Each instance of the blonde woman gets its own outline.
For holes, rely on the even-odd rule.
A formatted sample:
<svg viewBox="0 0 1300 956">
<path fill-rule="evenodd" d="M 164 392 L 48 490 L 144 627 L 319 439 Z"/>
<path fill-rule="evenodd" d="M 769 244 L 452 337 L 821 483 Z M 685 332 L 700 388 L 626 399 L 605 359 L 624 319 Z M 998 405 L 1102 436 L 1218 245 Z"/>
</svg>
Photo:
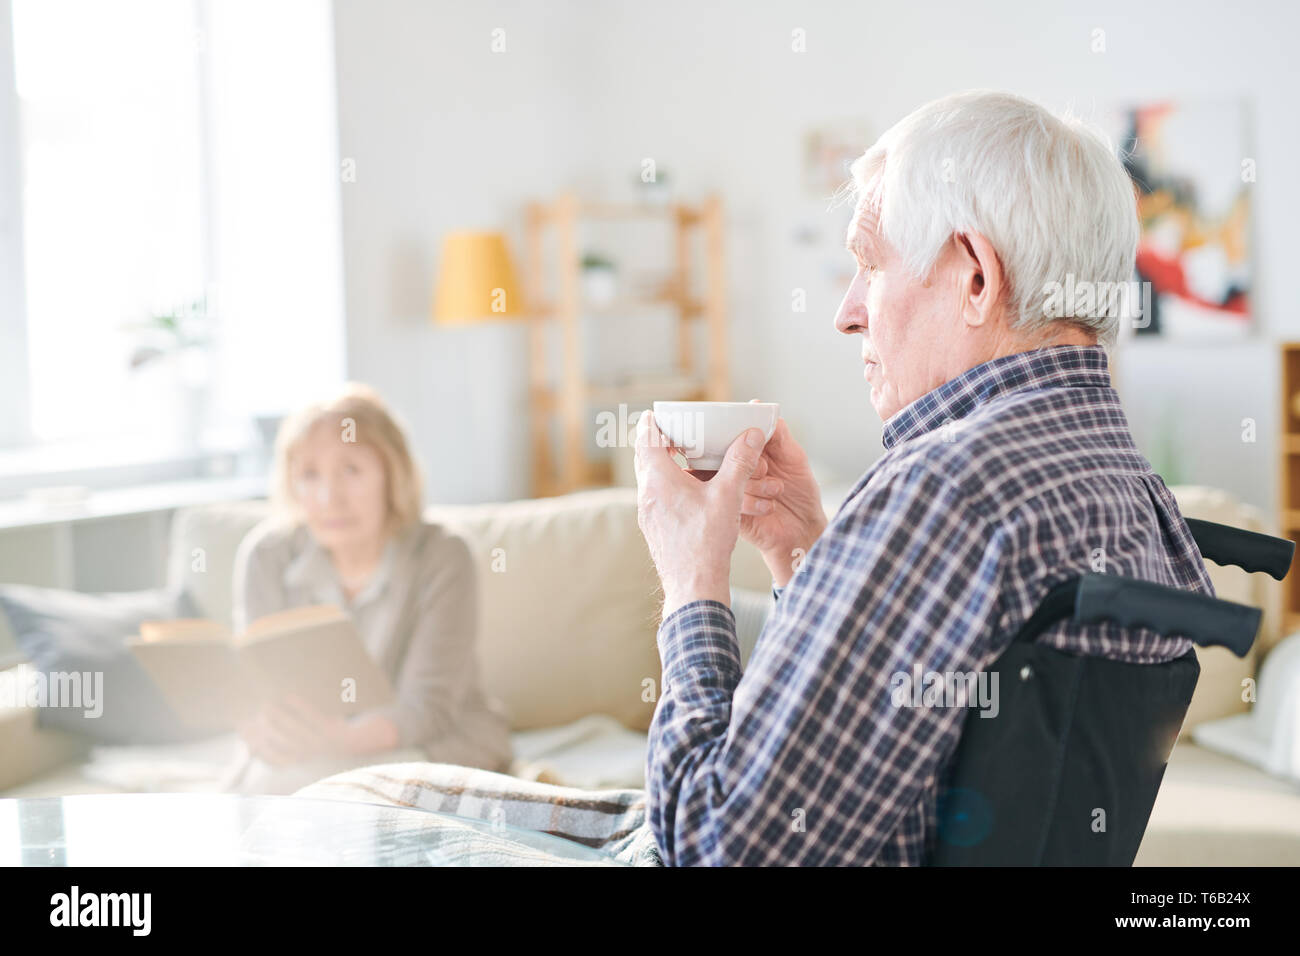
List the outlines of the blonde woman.
<svg viewBox="0 0 1300 956">
<path fill-rule="evenodd" d="M 317 778 L 350 766 L 423 759 L 500 770 L 510 763 L 508 728 L 503 714 L 481 689 L 475 646 L 477 611 L 475 568 L 465 540 L 421 518 L 421 480 L 404 433 L 378 395 L 368 387 L 351 383 L 334 399 L 309 406 L 286 420 L 277 435 L 272 497 L 274 515 L 247 534 L 236 557 L 234 588 L 236 629 L 265 614 L 297 607 L 331 603 L 344 609 L 353 620 L 370 655 L 389 675 L 397 694 L 391 705 L 347 719 L 315 713 L 296 698 L 277 702 L 240 727 L 243 748 L 226 786 L 247 792 L 288 793 Z"/>
</svg>

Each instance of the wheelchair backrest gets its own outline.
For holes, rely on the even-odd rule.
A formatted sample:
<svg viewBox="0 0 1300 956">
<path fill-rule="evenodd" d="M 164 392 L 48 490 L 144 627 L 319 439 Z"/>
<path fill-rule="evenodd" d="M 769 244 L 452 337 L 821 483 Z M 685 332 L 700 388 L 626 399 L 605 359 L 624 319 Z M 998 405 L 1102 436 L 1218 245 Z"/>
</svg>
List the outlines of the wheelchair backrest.
<svg viewBox="0 0 1300 956">
<path fill-rule="evenodd" d="M 995 712 L 971 710 L 939 796 L 937 837 L 931 865 L 1131 865 L 1140 845 L 1166 764 L 1196 686 L 1199 668 L 1194 652 L 1162 664 L 1138 664 L 1070 654 L 1037 642 L 1038 635 L 1064 619 L 1081 625 L 1109 620 L 1127 627 L 1148 627 L 1167 635 L 1184 635 L 1200 645 L 1220 644 L 1242 657 L 1248 652 L 1260 624 L 1260 610 L 1190 592 L 1114 575 L 1085 574 L 1056 585 L 987 671 L 997 674 L 999 705 Z M 1283 578 L 1290 568 L 1295 543 L 1207 522 L 1188 522 L 1204 558 Z"/>
</svg>

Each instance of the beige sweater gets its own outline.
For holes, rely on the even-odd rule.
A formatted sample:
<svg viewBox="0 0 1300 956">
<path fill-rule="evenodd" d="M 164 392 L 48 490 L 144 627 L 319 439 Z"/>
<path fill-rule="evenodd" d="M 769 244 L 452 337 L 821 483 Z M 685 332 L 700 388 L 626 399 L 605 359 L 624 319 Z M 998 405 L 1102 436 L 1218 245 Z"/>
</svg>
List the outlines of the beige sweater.
<svg viewBox="0 0 1300 956">
<path fill-rule="evenodd" d="M 253 528 L 241 543 L 235 562 L 234 621 L 237 631 L 259 616 L 290 608 L 321 604 L 336 604 L 351 616 L 369 653 L 386 672 L 398 693 L 395 702 L 377 711 L 394 722 L 399 732 L 399 747 L 419 747 L 434 761 L 495 770 L 507 769 L 510 758 L 508 726 L 503 710 L 482 690 L 475 645 L 478 610 L 476 572 L 467 542 L 438 524 L 419 522 L 393 537 L 373 577 L 351 602 L 345 598 L 328 553 L 318 545 L 305 526 L 290 527 L 268 520 Z"/>
</svg>

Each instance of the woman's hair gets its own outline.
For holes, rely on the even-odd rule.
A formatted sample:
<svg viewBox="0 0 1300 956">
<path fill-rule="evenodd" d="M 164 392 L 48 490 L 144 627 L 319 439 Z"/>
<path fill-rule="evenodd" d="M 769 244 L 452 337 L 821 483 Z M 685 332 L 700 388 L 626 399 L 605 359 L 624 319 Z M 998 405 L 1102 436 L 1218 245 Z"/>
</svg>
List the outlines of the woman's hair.
<svg viewBox="0 0 1300 956">
<path fill-rule="evenodd" d="M 287 417 L 277 431 L 271 495 L 274 513 L 282 520 L 295 523 L 302 519 L 292 484 L 293 459 L 305 439 L 318 427 L 325 426 L 335 430 L 341 440 L 368 446 L 377 452 L 385 465 L 388 520 L 387 529 L 391 534 L 419 520 L 422 512 L 422 479 L 419 468 L 411 453 L 403 427 L 375 390 L 361 383 L 347 383 L 334 398 L 312 403 Z"/>
<path fill-rule="evenodd" d="M 1032 101 L 1006 93 L 972 90 L 929 102 L 898 122 L 852 165 L 853 183 L 844 193 L 875 207 L 881 233 L 900 253 L 912 274 L 925 279 L 952 234 L 974 231 L 988 238 L 1007 273 L 1012 324 L 1027 331 L 1063 321 L 1092 330 L 1105 346 L 1114 342 L 1120 317 L 1113 297 L 1132 281 L 1139 231 L 1134 186 L 1111 145 L 1098 130 L 1071 116 L 1057 116 Z M 1051 289 L 1083 281 L 1111 296 L 1108 308 L 1048 314 L 1043 305 Z"/>
</svg>

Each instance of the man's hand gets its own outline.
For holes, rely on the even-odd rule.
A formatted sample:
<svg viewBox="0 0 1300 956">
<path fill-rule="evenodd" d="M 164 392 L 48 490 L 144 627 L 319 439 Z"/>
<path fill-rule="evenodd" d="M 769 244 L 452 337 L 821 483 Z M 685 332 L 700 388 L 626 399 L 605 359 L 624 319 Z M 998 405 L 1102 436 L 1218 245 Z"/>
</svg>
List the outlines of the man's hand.
<svg viewBox="0 0 1300 956">
<path fill-rule="evenodd" d="M 665 596 L 663 615 L 665 619 L 685 603 L 709 598 L 730 606 L 730 561 L 740 530 L 746 485 L 759 461 L 764 442 L 763 432 L 755 427 L 737 437 L 728 450 L 721 468 L 707 481 L 686 472 L 671 458 L 675 450 L 654 422 L 652 412 L 647 410 L 638 418 L 635 463 L 638 491 L 638 521 L 661 581 Z"/>
<path fill-rule="evenodd" d="M 237 728 L 239 733 L 247 743 L 252 754 L 273 765 L 279 766 L 298 763 L 322 756 L 343 754 L 349 751 L 350 728 L 342 717 L 326 717 L 299 698 L 290 696 L 267 705 Z"/>
<path fill-rule="evenodd" d="M 739 535 L 761 552 L 777 586 L 784 587 L 792 576 L 796 566 L 806 555 L 827 526 L 820 490 L 810 468 L 806 454 L 793 438 L 784 419 L 780 419 L 751 477 L 746 484 Z"/>
</svg>

